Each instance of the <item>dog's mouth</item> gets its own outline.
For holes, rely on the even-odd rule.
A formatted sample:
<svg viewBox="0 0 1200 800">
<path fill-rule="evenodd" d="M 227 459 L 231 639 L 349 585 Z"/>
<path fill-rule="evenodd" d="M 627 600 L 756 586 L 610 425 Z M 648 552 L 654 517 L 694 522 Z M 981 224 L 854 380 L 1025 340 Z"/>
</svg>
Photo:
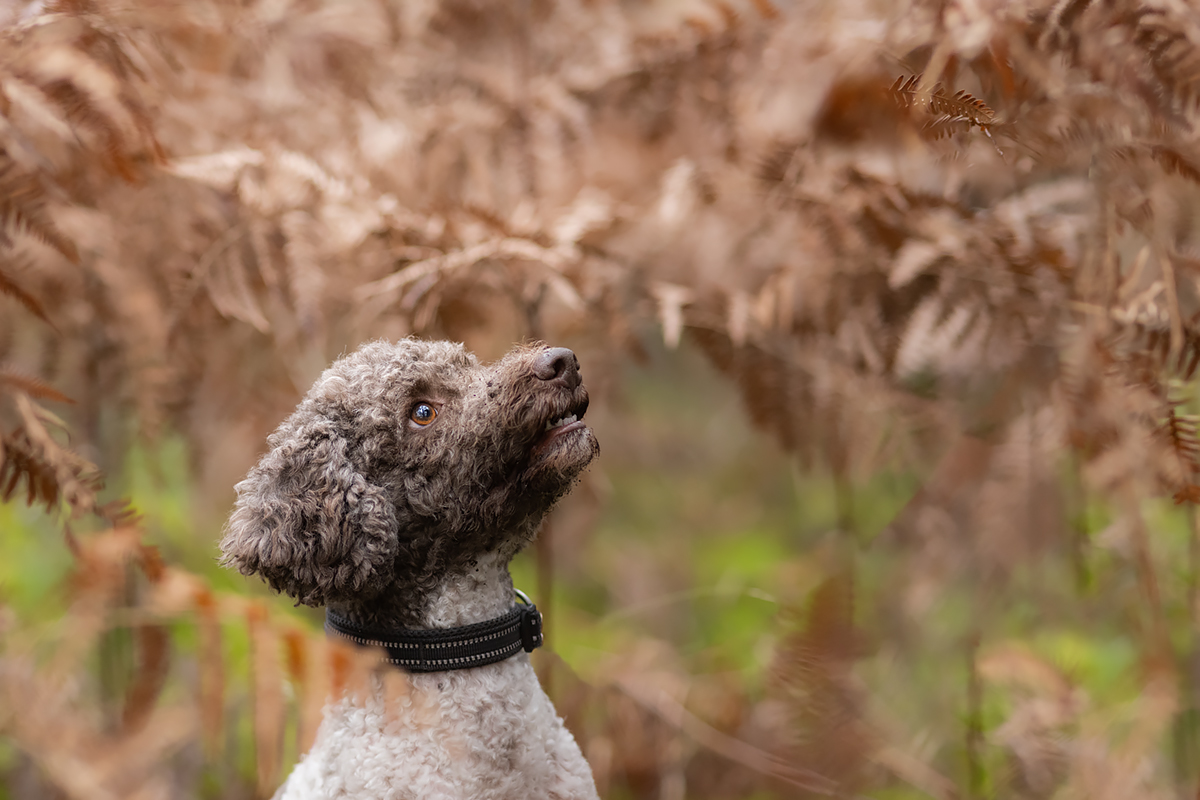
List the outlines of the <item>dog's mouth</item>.
<svg viewBox="0 0 1200 800">
<path fill-rule="evenodd" d="M 543 454 L 545 450 L 562 437 L 574 432 L 586 429 L 583 418 L 588 406 L 588 401 L 586 394 L 580 401 L 561 411 L 556 411 L 554 416 L 547 420 L 538 439 L 534 443 L 531 454 L 535 458 Z"/>
</svg>

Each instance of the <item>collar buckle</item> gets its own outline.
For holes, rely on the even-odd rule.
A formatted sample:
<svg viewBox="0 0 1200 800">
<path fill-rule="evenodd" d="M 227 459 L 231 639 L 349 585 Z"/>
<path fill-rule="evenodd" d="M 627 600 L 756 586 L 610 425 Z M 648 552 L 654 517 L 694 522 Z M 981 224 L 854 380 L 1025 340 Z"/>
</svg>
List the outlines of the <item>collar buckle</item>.
<svg viewBox="0 0 1200 800">
<path fill-rule="evenodd" d="M 533 603 L 521 608 L 522 613 L 520 624 L 521 639 L 524 651 L 530 653 L 535 649 L 542 646 L 544 640 L 543 633 L 543 621 L 542 616 Z"/>
</svg>

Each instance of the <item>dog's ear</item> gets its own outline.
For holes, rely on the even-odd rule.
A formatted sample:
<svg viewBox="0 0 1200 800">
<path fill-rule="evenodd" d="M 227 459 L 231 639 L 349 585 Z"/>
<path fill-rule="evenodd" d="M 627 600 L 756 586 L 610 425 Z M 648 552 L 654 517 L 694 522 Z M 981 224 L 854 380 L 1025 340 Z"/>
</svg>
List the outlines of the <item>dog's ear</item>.
<svg viewBox="0 0 1200 800">
<path fill-rule="evenodd" d="M 348 443 L 329 419 L 310 420 L 304 425 L 286 424 L 267 441 L 272 448 L 237 487 L 238 498 L 221 543 L 223 565 L 233 565 L 245 575 L 259 574 L 274 588 L 309 606 L 345 598 L 371 596 L 387 584 L 399 543 L 394 507 L 381 488 L 367 481 L 347 456 Z"/>
</svg>

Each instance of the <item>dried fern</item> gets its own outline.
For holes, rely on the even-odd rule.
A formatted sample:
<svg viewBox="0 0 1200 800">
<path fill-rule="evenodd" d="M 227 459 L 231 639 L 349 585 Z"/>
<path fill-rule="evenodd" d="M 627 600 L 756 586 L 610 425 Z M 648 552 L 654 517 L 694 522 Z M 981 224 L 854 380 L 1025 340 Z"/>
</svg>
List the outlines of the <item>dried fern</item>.
<svg viewBox="0 0 1200 800">
<path fill-rule="evenodd" d="M 30 235 L 48 244 L 72 261 L 78 261 L 79 257 L 75 245 L 58 230 L 46 214 L 45 206 L 49 198 L 48 192 L 39 176 L 24 173 L 12 162 L 5 163 L 0 158 L 0 233 L 5 243 L 10 243 L 12 235 L 19 233 Z"/>
<path fill-rule="evenodd" d="M 8 503 L 14 496 L 19 486 L 25 482 L 25 505 L 43 504 L 48 510 L 57 510 L 60 494 L 57 469 L 40 458 L 38 453 L 21 431 L 0 436 L 0 454 L 3 458 L 0 462 L 0 499 Z"/>
<path fill-rule="evenodd" d="M 0 392 L 16 390 L 24 393 L 30 397 L 37 399 L 70 404 L 74 401 L 36 376 L 25 373 L 0 364 Z"/>
<path fill-rule="evenodd" d="M 923 76 L 918 73 L 907 78 L 899 77 L 887 90 L 888 95 L 902 110 L 917 109 L 933 116 L 924 126 L 934 139 L 949 135 L 952 124 L 979 128 L 986 133 L 998 123 L 995 112 L 985 103 L 964 90 L 959 90 L 952 95 L 940 84 L 927 92 L 919 89 Z"/>
<path fill-rule="evenodd" d="M 1177 487 L 1174 493 L 1175 502 L 1200 502 L 1200 486 L 1196 485 L 1195 477 L 1200 471 L 1200 434 L 1197 429 L 1197 418 L 1193 415 L 1182 415 L 1177 412 L 1183 401 L 1173 401 L 1168 404 L 1166 420 L 1160 431 L 1168 446 L 1178 460 Z"/>
<path fill-rule="evenodd" d="M 8 274 L 4 269 L 0 269 L 0 293 L 14 298 L 32 314 L 50 325 L 50 320 L 41 302 L 18 282 L 16 278 Z"/>
</svg>

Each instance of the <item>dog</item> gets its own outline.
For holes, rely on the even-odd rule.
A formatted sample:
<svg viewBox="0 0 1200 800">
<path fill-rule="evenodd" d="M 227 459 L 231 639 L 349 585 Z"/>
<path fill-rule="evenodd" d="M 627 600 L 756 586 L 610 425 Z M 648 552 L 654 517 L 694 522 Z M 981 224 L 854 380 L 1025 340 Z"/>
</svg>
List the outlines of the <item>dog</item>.
<svg viewBox="0 0 1200 800">
<path fill-rule="evenodd" d="M 284 800 L 445 798 L 581 800 L 598 797 L 589 765 L 537 680 L 527 653 L 541 643 L 540 616 L 532 605 L 519 600 L 507 568 L 513 556 L 533 540 L 543 518 L 599 452 L 598 442 L 583 418 L 589 404 L 577 357 L 565 347 L 520 346 L 495 363 L 484 365 L 457 343 L 410 340 L 371 342 L 332 364 L 267 442 L 269 450 L 236 488 L 237 500 L 221 541 L 222 561 L 309 606 L 326 606 L 328 635 L 384 649 L 389 661 L 406 672 L 412 694 L 390 701 L 380 692 L 332 699 L 312 747 L 276 795 Z"/>
</svg>

